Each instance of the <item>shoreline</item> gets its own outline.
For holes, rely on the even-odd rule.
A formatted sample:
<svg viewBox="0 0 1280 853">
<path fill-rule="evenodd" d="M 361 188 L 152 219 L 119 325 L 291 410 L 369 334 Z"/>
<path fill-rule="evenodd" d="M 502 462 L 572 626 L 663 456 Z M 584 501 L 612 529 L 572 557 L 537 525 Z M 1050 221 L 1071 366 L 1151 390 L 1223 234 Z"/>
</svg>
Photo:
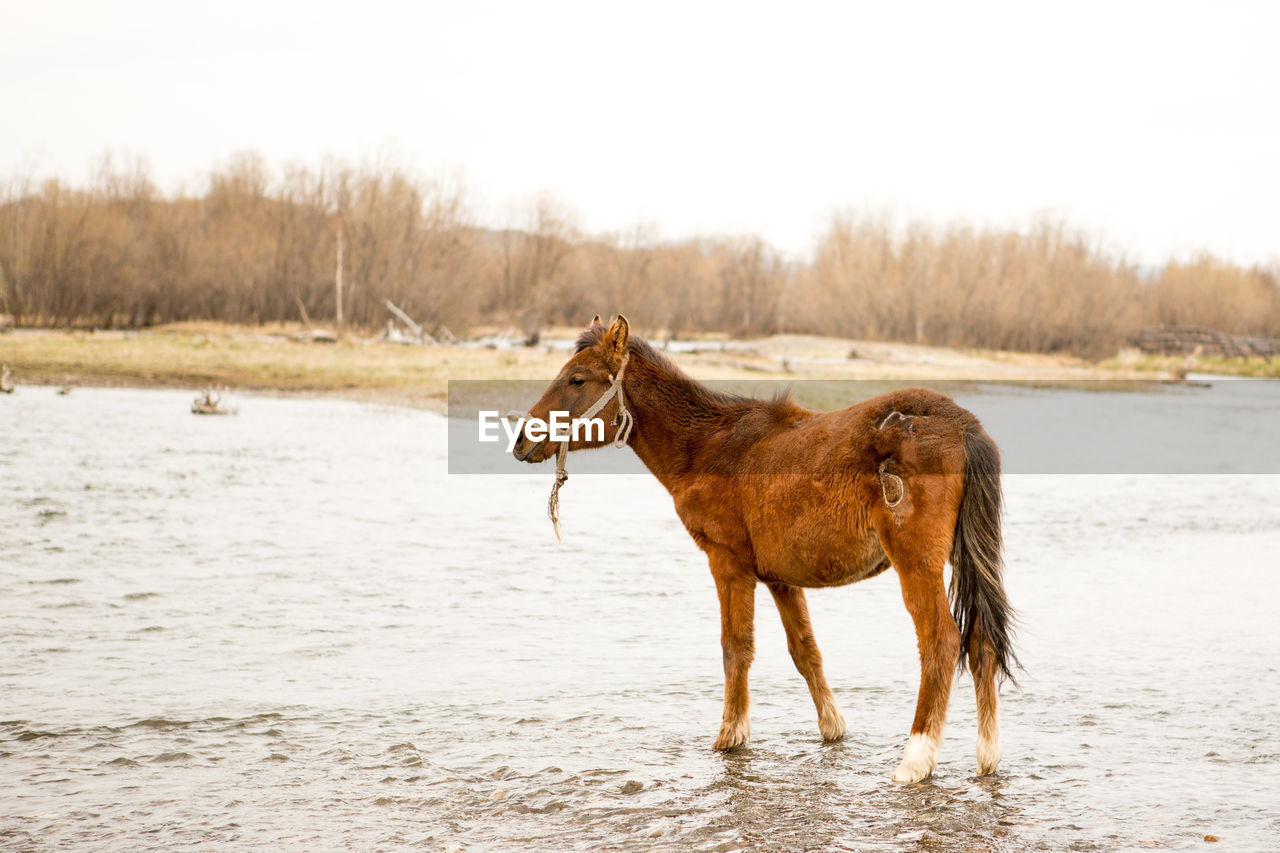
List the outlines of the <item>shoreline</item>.
<svg viewBox="0 0 1280 853">
<path fill-rule="evenodd" d="M 240 326 L 195 322 L 128 332 L 92 332 L 49 330 L 14 330 L 0 335 L 0 363 L 8 365 L 14 385 L 161 388 L 271 393 L 283 396 L 322 396 L 390 404 L 446 412 L 448 380 L 550 380 L 568 357 L 576 329 L 550 329 L 539 346 L 460 344 L 424 346 L 375 341 L 352 334 L 318 337 L 300 325 Z M 690 376 L 703 381 L 803 383 L 808 380 L 870 380 L 890 382 L 1005 381 L 1025 382 L 1118 380 L 1167 381 L 1183 378 L 1168 362 L 1182 359 L 1118 358 L 1095 365 L 1074 357 L 993 351 L 980 351 L 802 335 L 776 335 L 754 340 L 707 339 L 672 341 L 667 355 Z"/>
</svg>

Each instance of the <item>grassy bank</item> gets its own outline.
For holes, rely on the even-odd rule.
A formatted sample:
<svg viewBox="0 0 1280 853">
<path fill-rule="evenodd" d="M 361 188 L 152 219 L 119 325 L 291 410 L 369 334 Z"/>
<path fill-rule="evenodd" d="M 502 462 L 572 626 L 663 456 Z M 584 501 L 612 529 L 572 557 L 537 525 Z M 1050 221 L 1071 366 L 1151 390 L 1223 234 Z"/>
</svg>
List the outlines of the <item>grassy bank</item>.
<svg viewBox="0 0 1280 853">
<path fill-rule="evenodd" d="M 209 324 L 178 324 L 135 333 L 21 332 L 0 336 L 0 361 L 9 365 L 16 383 L 192 388 L 226 387 L 231 389 L 335 394 L 378 398 L 434 408 L 443 408 L 448 379 L 489 378 L 496 374 L 511 378 L 543 378 L 554 373 L 562 359 L 538 349 L 498 350 L 368 344 L 354 337 L 344 337 L 335 343 L 318 343 L 295 339 L 301 329 L 282 326 L 238 327 Z"/>
<path fill-rule="evenodd" d="M 406 346 L 376 342 L 351 334 L 331 343 L 314 342 L 300 325 L 235 326 L 207 323 L 183 323 L 134 332 L 94 332 L 18 331 L 0 335 L 0 362 L 8 365 L 17 384 L 167 387 L 197 390 L 209 386 L 228 389 L 335 395 L 444 409 L 448 380 L 514 379 L 546 380 L 555 375 L 568 353 L 543 347 L 499 349 L 457 346 Z M 1096 366 L 1077 359 L 1020 353 L 977 351 L 790 335 L 747 341 L 705 341 L 671 357 L 692 376 L 707 380 L 800 382 L 798 390 L 820 386 L 803 380 L 883 380 L 894 383 L 955 380 L 1016 381 L 1164 378 L 1184 367 L 1186 359 L 1128 358 Z M 1276 376 L 1279 365 L 1202 358 L 1194 370 Z M 555 330 L 554 337 L 568 338 L 575 330 Z M 804 399 L 800 400 L 819 407 L 831 401 Z"/>
<path fill-rule="evenodd" d="M 1179 377 L 1189 373 L 1217 374 L 1256 378 L 1280 378 L 1280 358 L 1267 359 L 1260 357 L 1225 358 L 1216 356 L 1170 356 L 1134 354 L 1110 359 L 1102 363 L 1102 368 L 1128 369 L 1156 373 L 1165 373 Z"/>
</svg>

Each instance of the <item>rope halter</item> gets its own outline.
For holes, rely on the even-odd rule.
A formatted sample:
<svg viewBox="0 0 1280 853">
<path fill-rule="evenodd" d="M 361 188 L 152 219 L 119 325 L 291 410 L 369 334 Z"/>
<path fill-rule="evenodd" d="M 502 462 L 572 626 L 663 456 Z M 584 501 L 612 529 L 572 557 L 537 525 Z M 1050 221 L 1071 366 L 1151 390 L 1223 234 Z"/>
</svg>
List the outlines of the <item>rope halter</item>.
<svg viewBox="0 0 1280 853">
<path fill-rule="evenodd" d="M 629 353 L 625 353 L 616 372 L 610 379 L 610 386 L 595 403 L 586 410 L 578 419 L 583 420 L 590 420 L 606 407 L 616 395 L 618 402 L 618 411 L 613 425 L 617 427 L 614 438 L 611 443 L 615 448 L 622 448 L 627 445 L 634 423 L 634 417 L 627 407 L 622 383 L 629 358 Z M 559 491 L 568 478 L 566 463 L 569 449 L 569 441 L 561 441 L 556 454 L 556 478 L 548 502 L 547 511 L 555 532 L 557 541 L 562 541 L 559 513 Z M 521 413 L 511 413 L 522 417 Z"/>
<path fill-rule="evenodd" d="M 616 376 L 611 377 L 610 386 L 604 393 L 585 413 L 580 416 L 580 420 L 589 420 L 597 415 L 616 395 L 619 401 L 619 410 L 614 423 L 618 428 L 612 443 L 614 447 L 621 448 L 626 446 L 634 421 L 633 417 L 625 403 L 625 394 L 622 384 L 624 372 L 629 359 L 629 352 L 622 357 Z M 561 443 L 561 454 L 566 453 L 567 443 Z"/>
</svg>

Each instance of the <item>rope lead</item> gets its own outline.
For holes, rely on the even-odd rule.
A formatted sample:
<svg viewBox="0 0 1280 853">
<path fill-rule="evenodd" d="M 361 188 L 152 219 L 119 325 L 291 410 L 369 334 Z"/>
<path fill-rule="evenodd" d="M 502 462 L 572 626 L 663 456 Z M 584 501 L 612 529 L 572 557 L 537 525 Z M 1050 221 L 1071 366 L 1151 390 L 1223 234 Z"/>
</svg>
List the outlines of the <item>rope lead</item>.
<svg viewBox="0 0 1280 853">
<path fill-rule="evenodd" d="M 558 543 L 562 541 L 562 532 L 559 517 L 559 490 L 568 479 L 566 464 L 568 449 L 568 442 L 561 442 L 557 453 L 556 476 L 548 502 L 547 509 L 548 517 L 552 521 L 554 530 Z"/>
<path fill-rule="evenodd" d="M 581 416 L 581 420 L 589 420 L 601 411 L 615 395 L 618 399 L 619 410 L 613 424 L 617 427 L 612 445 L 620 449 L 627 445 L 634 423 L 634 417 L 627 407 L 622 386 L 623 374 L 629 358 L 628 353 L 623 356 L 616 375 L 611 379 L 610 388 Z M 556 476 L 547 505 L 547 514 L 552 523 L 558 543 L 562 541 L 562 530 L 559 517 L 559 491 L 568 478 L 567 467 L 568 441 L 562 441 L 557 450 Z"/>
</svg>

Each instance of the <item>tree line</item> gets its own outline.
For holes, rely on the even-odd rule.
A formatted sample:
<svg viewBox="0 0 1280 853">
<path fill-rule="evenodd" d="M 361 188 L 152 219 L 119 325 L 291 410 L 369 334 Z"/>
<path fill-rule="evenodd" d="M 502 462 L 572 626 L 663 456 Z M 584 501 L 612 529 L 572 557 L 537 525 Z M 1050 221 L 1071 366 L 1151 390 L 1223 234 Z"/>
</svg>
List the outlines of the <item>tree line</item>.
<svg viewBox="0 0 1280 853">
<path fill-rule="evenodd" d="M 512 326 L 529 332 L 545 325 L 575 325 L 595 313 L 626 312 L 636 326 L 655 334 L 718 331 L 742 336 L 790 332 L 968 347 L 1100 355 L 1113 352 L 1150 325 L 1199 324 L 1238 334 L 1280 337 L 1280 269 L 1243 267 L 1207 256 L 1150 270 L 1108 252 L 1087 235 L 1051 219 L 1008 230 L 914 224 L 901 227 L 874 217 L 834 216 L 807 260 L 788 259 L 755 235 L 661 241 L 642 228 L 612 236 L 584 234 L 564 206 L 549 197 L 533 198 L 505 228 L 482 227 L 464 189 L 453 183 L 423 179 L 397 167 L 333 165 L 272 169 L 259 155 L 242 154 L 208 172 L 196 192 L 160 193 L 142 166 L 104 163 L 85 187 L 56 180 L 11 179 L 0 197 L 0 311 L 22 326 L 132 328 L 190 319 L 252 324 L 278 321 L 331 322 L 337 313 L 337 253 L 342 245 L 342 317 L 354 327 L 373 328 L 386 322 L 389 299 L 430 330 L 444 326 L 459 332 L 478 325 Z"/>
</svg>

